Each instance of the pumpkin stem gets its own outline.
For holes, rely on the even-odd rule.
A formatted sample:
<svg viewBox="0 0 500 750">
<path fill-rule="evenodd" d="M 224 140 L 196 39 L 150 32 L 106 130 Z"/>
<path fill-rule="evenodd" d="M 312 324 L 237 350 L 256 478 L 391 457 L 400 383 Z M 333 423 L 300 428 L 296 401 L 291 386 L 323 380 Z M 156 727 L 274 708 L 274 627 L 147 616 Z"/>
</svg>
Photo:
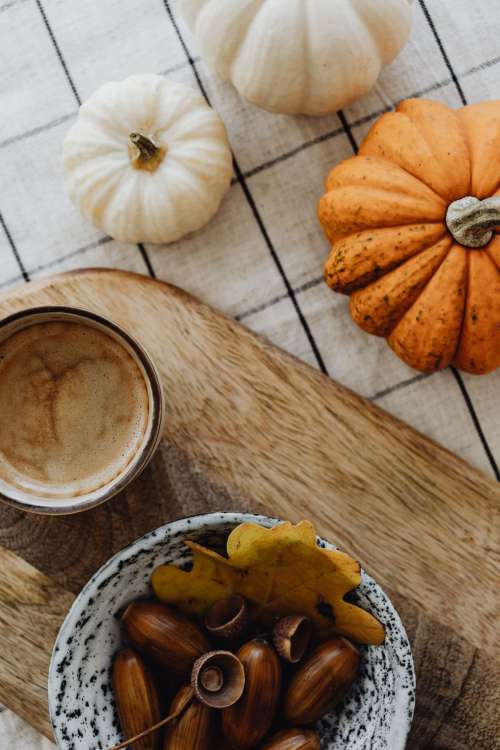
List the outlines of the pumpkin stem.
<svg viewBox="0 0 500 750">
<path fill-rule="evenodd" d="M 156 145 L 152 138 L 137 132 L 134 132 L 129 135 L 129 153 L 132 165 L 136 168 L 151 172 L 155 171 L 163 160 L 167 150 L 163 147 Z"/>
<path fill-rule="evenodd" d="M 495 227 L 500 226 L 500 197 L 493 197 L 483 200 L 473 197 L 466 197 L 452 203 L 448 209 L 446 219 L 447 225 L 456 242 L 466 247 L 473 248 L 482 248 L 491 241 Z"/>
</svg>

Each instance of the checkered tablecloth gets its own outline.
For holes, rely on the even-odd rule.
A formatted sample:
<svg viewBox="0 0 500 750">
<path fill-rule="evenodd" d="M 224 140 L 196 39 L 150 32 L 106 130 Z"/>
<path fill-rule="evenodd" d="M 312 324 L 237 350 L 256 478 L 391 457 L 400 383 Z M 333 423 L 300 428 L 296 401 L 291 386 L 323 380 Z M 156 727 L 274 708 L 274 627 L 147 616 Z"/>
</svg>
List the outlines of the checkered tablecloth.
<svg viewBox="0 0 500 750">
<path fill-rule="evenodd" d="M 483 378 L 466 377 L 451 370 L 430 376 L 416 373 L 400 363 L 380 339 L 366 336 L 350 321 L 346 298 L 331 293 L 322 282 L 322 265 L 328 249 L 314 212 L 326 173 L 332 165 L 353 154 L 376 117 L 407 96 L 430 96 L 455 106 L 500 96 L 500 0 L 414 0 L 414 29 L 410 43 L 370 95 L 338 115 L 319 119 L 271 115 L 243 102 L 229 85 L 222 84 L 209 74 L 198 55 L 195 43 L 178 16 L 176 0 L 0 0 L 0 287 L 5 288 L 56 272 L 84 266 L 112 266 L 149 274 L 183 287 L 425 432 L 489 474 L 500 479 L 500 372 Z M 85 222 L 70 202 L 63 187 L 61 159 L 62 138 L 76 116 L 79 104 L 102 82 L 144 72 L 156 72 L 201 89 L 226 122 L 235 156 L 235 181 L 216 219 L 204 230 L 170 247 L 132 246 L 115 242 Z M 27 750 L 52 747 L 8 711 L 0 712 L 0 750 Z"/>
</svg>

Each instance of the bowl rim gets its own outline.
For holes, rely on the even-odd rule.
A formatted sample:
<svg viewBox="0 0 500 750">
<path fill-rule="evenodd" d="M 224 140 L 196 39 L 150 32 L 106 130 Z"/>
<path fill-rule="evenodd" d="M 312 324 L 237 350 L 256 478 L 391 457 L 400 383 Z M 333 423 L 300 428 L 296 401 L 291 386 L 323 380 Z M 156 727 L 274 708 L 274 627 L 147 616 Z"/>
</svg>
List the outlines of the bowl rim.
<svg viewBox="0 0 500 750">
<path fill-rule="evenodd" d="M 68 631 L 73 622 L 74 616 L 88 599 L 95 583 L 118 563 L 122 563 L 133 557 L 139 545 L 142 551 L 147 551 L 156 545 L 162 536 L 168 535 L 172 536 L 182 529 L 187 531 L 193 520 L 198 525 L 219 526 L 223 524 L 231 524 L 238 525 L 246 522 L 259 523 L 269 529 L 280 523 L 285 523 L 283 519 L 248 512 L 228 511 L 215 511 L 207 513 L 186 516 L 159 526 L 136 539 L 109 558 L 91 577 L 76 596 L 59 630 L 52 649 L 48 675 L 48 694 L 49 716 L 54 735 L 54 740 L 58 748 L 65 747 L 61 743 L 55 719 L 58 674 L 56 663 L 56 657 L 60 644 L 67 641 Z M 391 609 L 397 631 L 407 647 L 410 658 L 410 674 L 412 681 L 409 692 L 408 708 L 405 727 L 404 740 L 406 740 L 411 727 L 415 709 L 416 697 L 416 680 L 414 660 L 411 645 L 404 625 L 392 601 L 383 588 L 361 566 L 361 576 L 373 583 L 382 594 Z M 335 544 L 318 535 L 317 540 L 332 548 L 339 549 Z"/>
</svg>

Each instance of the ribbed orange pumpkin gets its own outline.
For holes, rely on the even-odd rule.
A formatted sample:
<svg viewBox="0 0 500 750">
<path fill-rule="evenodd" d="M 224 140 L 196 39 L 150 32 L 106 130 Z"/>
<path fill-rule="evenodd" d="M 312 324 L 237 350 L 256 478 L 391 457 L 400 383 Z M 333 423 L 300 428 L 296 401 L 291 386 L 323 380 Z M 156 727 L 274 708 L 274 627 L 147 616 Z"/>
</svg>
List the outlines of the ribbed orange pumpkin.
<svg viewBox="0 0 500 750">
<path fill-rule="evenodd" d="M 358 155 L 336 166 L 327 179 L 326 192 L 319 204 L 319 218 L 333 247 L 325 267 L 325 279 L 332 289 L 351 295 L 350 308 L 353 319 L 366 332 L 385 337 L 395 353 L 409 365 L 427 373 L 453 364 L 464 371 L 481 375 L 500 367 L 500 237 L 497 233 L 500 227 L 500 101 L 480 103 L 455 111 L 438 102 L 414 99 L 402 102 L 395 111 L 381 116 L 364 141 Z"/>
</svg>

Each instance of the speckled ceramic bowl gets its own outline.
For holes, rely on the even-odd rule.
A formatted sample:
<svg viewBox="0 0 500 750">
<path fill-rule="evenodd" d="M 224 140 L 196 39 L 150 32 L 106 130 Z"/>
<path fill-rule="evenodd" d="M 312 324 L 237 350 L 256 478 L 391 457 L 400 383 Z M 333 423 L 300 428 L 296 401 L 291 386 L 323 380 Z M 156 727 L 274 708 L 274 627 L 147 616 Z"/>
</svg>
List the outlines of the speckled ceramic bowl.
<svg viewBox="0 0 500 750">
<path fill-rule="evenodd" d="M 252 521 L 271 527 L 277 521 L 265 517 L 231 513 L 218 513 L 180 520 L 153 531 L 116 555 L 97 572 L 75 601 L 61 629 L 54 649 L 49 676 L 49 706 L 56 739 L 60 750 L 103 750 L 119 742 L 121 738 L 110 683 L 110 667 L 113 655 L 120 643 L 120 626 L 114 614 L 131 600 L 147 593 L 151 572 L 158 565 L 167 562 L 181 565 L 189 560 L 190 555 L 182 540 L 188 537 L 220 551 L 228 534 L 240 522 Z M 415 679 L 410 646 L 399 616 L 384 592 L 365 572 L 358 593 L 358 603 L 379 618 L 386 627 L 387 636 L 384 646 L 362 648 L 362 675 L 342 705 L 318 724 L 323 750 L 403 750 L 414 710 Z M 326 542 L 319 540 L 320 545 L 331 546 Z"/>
</svg>

